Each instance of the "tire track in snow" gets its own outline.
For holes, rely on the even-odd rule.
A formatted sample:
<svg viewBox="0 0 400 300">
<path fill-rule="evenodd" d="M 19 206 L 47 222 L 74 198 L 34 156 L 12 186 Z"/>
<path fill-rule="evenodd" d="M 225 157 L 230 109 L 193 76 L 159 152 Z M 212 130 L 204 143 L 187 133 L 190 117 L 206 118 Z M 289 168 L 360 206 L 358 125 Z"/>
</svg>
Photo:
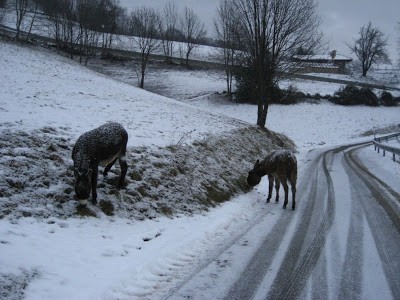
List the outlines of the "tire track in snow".
<svg viewBox="0 0 400 300">
<path fill-rule="evenodd" d="M 314 224 L 318 228 L 309 245 L 304 244 L 304 238 L 308 233 L 311 218 L 314 213 L 319 214 L 322 206 L 322 204 L 317 205 L 315 210 L 306 211 L 298 227 L 299 229 L 296 233 L 289 246 L 281 267 L 268 294 L 267 299 L 292 299 L 300 296 L 310 276 L 311 272 L 317 263 L 324 247 L 327 235 L 332 225 L 335 214 L 335 197 L 333 187 L 333 182 L 328 170 L 328 166 L 326 156 L 331 152 L 333 153 L 337 150 L 330 150 L 321 154 L 319 158 L 315 175 L 317 175 L 321 167 L 326 181 L 322 181 L 318 186 L 318 178 L 312 182 L 316 189 L 321 191 L 321 184 L 327 185 L 327 204 L 320 224 Z M 324 197 L 318 197 L 318 194 L 310 200 L 313 208 L 318 199 L 323 199 Z M 305 247 L 305 253 L 300 257 L 299 254 L 301 247 Z M 321 156 L 322 158 L 322 166 L 318 166 L 321 164 Z"/>
<path fill-rule="evenodd" d="M 362 285 L 362 275 L 363 253 L 363 243 L 364 239 L 363 232 L 364 232 L 363 225 L 363 214 L 362 209 L 360 209 L 359 197 L 364 198 L 364 190 L 360 188 L 359 184 L 351 180 L 352 184 L 350 185 L 351 193 L 351 209 L 349 230 L 347 238 L 345 258 L 342 266 L 341 277 L 339 288 L 339 299 L 356 299 L 360 298 Z M 345 166 L 345 159 L 343 156 L 342 160 L 342 164 L 350 181 L 352 177 L 349 168 Z M 357 202 L 353 200 L 357 198 Z"/>
<path fill-rule="evenodd" d="M 314 299 L 322 299 L 326 298 L 326 296 L 328 289 L 327 261 L 327 257 L 325 252 L 324 252 L 320 259 L 320 264 L 317 265 L 312 274 L 311 282 L 312 284 L 310 291 L 311 289 L 311 298 Z M 303 298 L 307 298 L 305 295 L 304 297 L 300 297 Z M 303 290 L 303 293 L 307 292 Z"/>
<path fill-rule="evenodd" d="M 356 194 L 356 199 L 366 217 L 367 221 L 372 233 L 378 253 L 382 263 L 385 275 L 393 296 L 396 300 L 400 298 L 400 227 L 400 216 L 398 212 L 391 202 L 400 202 L 400 195 L 395 192 L 382 181 L 372 174 L 366 168 L 354 154 L 363 147 L 358 147 L 348 151 L 345 155 L 345 160 L 349 174 L 354 182 L 359 182 L 356 186 L 363 186 L 370 191 L 370 196 L 361 196 Z"/>
<path fill-rule="evenodd" d="M 239 241 L 240 241 L 242 237 L 265 218 L 265 212 L 260 211 L 260 213 L 253 219 L 246 224 L 242 230 L 233 236 L 227 243 L 226 241 L 221 244 L 217 244 L 214 249 L 207 250 L 207 256 L 203 253 L 200 255 L 203 257 L 207 257 L 209 258 L 201 262 L 196 262 L 194 257 L 191 261 L 193 265 L 190 271 L 190 274 L 183 274 L 181 280 L 171 288 L 162 295 L 159 299 L 175 299 L 180 298 L 179 293 L 184 288 L 185 284 L 186 284 L 195 278 L 196 275 L 213 263 L 213 261 L 224 253 L 228 249 L 233 245 Z M 184 267 L 188 268 L 187 264 L 179 268 L 181 271 Z"/>
<path fill-rule="evenodd" d="M 355 155 L 355 152 L 360 150 L 363 147 L 359 147 L 352 150 L 345 156 L 346 160 L 350 167 L 354 170 L 357 175 L 371 191 L 377 202 L 382 206 L 398 232 L 400 235 L 400 208 L 394 204 L 400 205 L 400 194 L 396 192 L 389 186 L 384 182 L 370 172 L 368 170 Z M 381 195 L 386 195 L 392 199 L 389 201 Z"/>
<path fill-rule="evenodd" d="M 241 275 L 240 280 L 236 282 L 225 297 L 224 299 L 230 300 L 237 299 L 243 299 L 244 295 L 250 296 L 255 292 L 265 276 L 265 272 L 269 269 L 281 243 L 285 235 L 285 233 L 290 223 L 292 216 L 291 214 L 284 214 L 275 225 L 269 235 L 263 241 L 259 249 L 252 258 L 248 265 Z"/>
<path fill-rule="evenodd" d="M 234 284 L 224 299 L 238 299 L 251 298 L 256 293 L 258 288 L 275 258 L 276 254 L 280 247 L 286 232 L 294 216 L 285 212 L 276 224 L 270 234 L 268 234 L 246 268 L 241 275 L 239 280 Z M 301 199 L 306 198 L 308 194 L 310 199 L 316 199 L 317 190 L 318 172 L 316 167 L 319 163 L 321 156 L 319 156 L 308 168 L 302 176 L 302 180 L 298 183 L 298 194 L 303 195 Z M 307 201 L 304 211 L 310 216 L 304 219 L 305 223 L 303 226 L 308 226 L 311 219 L 311 213 L 314 208 L 315 201 Z M 309 193 L 306 192 L 308 179 L 313 177 L 312 183 Z"/>
</svg>

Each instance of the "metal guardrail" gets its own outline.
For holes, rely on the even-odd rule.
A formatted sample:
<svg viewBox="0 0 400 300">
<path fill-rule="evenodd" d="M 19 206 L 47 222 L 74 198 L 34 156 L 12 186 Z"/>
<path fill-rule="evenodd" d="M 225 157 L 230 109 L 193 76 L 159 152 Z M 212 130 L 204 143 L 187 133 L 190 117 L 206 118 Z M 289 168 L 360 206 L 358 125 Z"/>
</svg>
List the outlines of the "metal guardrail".
<svg viewBox="0 0 400 300">
<path fill-rule="evenodd" d="M 393 161 L 396 161 L 395 158 L 396 155 L 400 156 L 400 148 L 396 147 L 394 147 L 382 144 L 381 142 L 384 141 L 388 142 L 390 140 L 396 138 L 400 136 L 400 133 L 394 133 L 396 134 L 392 134 L 385 136 L 377 138 L 374 138 L 373 145 L 374 143 L 374 148 L 379 154 L 381 149 L 384 157 L 386 155 L 386 151 L 391 152 L 393 156 Z"/>
</svg>

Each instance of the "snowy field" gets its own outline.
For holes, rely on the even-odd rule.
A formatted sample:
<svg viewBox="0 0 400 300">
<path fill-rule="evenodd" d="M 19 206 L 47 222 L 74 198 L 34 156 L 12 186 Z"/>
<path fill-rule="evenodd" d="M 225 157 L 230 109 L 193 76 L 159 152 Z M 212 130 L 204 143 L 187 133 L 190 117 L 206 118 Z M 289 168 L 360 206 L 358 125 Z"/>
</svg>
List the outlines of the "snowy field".
<svg viewBox="0 0 400 300">
<path fill-rule="evenodd" d="M 207 263 L 207 259 L 236 239 L 236 235 L 258 218 L 268 216 L 266 225 L 269 229 L 284 212 L 279 205 L 265 205 L 267 183 L 263 182 L 254 190 L 203 213 L 192 216 L 160 217 L 153 220 L 134 221 L 130 219 L 103 215 L 98 218 L 89 217 L 62 219 L 52 217 L 42 220 L 30 217 L 22 218 L 7 217 L 0 220 L 0 294 L 1 298 L 20 299 L 160 299 L 163 293 Z M 129 131 L 129 146 L 164 147 L 183 141 L 188 144 L 210 135 L 223 135 L 232 130 L 245 128 L 255 123 L 256 107 L 251 105 L 238 105 L 214 99 L 213 95 L 224 90 L 224 81 L 207 74 L 175 76 L 172 72 L 167 79 L 171 89 L 176 91 L 178 101 L 150 93 L 98 74 L 50 52 L 0 42 L 0 129 L 15 132 L 19 130 L 31 131 L 43 128 L 57 128 L 58 137 L 73 141 L 82 133 L 107 121 L 120 121 Z M 297 145 L 300 173 L 307 163 L 304 159 L 306 153 L 313 149 L 372 139 L 361 135 L 368 130 L 375 130 L 400 123 L 400 107 L 343 107 L 324 102 L 318 104 L 304 103 L 290 106 L 272 105 L 269 110 L 267 127 L 292 139 Z M 372 146 L 364 152 L 367 163 L 376 174 L 396 187 L 400 179 L 399 164 L 374 152 Z M 317 90 L 330 94 L 338 88 L 315 83 L 296 82 L 296 86 L 302 91 Z M 243 252 L 256 249 L 258 232 L 254 232 L 254 239 Z M 14 149 L 22 152 L 28 149 Z M 164 77 L 160 73 L 159 82 Z"/>
</svg>

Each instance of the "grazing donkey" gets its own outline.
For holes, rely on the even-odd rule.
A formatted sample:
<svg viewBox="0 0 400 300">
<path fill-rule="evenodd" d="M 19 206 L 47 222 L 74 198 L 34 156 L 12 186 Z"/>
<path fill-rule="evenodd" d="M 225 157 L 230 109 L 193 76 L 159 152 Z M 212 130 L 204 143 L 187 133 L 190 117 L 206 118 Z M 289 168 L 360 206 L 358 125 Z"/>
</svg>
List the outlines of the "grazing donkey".
<svg viewBox="0 0 400 300">
<path fill-rule="evenodd" d="M 288 202 L 288 186 L 287 181 L 289 181 L 291 185 L 292 195 L 292 209 L 295 210 L 295 200 L 297 176 L 297 160 L 294 154 L 288 150 L 277 150 L 272 152 L 260 163 L 258 159 L 255 164 L 253 170 L 250 171 L 248 175 L 247 181 L 250 186 L 254 186 L 260 183 L 262 175 L 268 175 L 269 183 L 269 191 L 267 201 L 268 203 L 270 201 L 271 197 L 274 180 L 275 178 L 276 199 L 277 203 L 279 200 L 279 194 L 280 182 L 283 185 L 285 193 L 285 200 L 283 206 L 285 210 Z"/>
<path fill-rule="evenodd" d="M 97 185 L 98 169 L 99 165 L 105 167 L 103 174 L 105 177 L 118 158 L 120 164 L 121 172 L 118 184 L 119 188 L 123 185 L 125 176 L 127 172 L 126 153 L 126 148 L 128 140 L 128 135 L 125 129 L 118 123 L 107 123 L 99 127 L 83 134 L 79 137 L 73 149 L 72 156 L 74 163 L 75 186 L 75 190 L 78 200 L 83 200 L 88 199 L 92 190 L 92 204 L 97 204 L 97 194 L 96 189 Z"/>
</svg>

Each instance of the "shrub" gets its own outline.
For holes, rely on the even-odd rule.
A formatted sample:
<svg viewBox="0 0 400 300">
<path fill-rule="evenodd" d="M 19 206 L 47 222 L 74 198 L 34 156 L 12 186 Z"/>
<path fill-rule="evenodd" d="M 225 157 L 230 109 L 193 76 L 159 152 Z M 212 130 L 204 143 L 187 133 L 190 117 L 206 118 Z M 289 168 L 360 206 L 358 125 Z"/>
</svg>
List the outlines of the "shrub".
<svg viewBox="0 0 400 300">
<path fill-rule="evenodd" d="M 384 91 L 383 91 L 380 96 L 380 102 L 385 106 L 396 106 L 396 100 L 392 95 L 390 92 Z"/>
<path fill-rule="evenodd" d="M 236 87 L 235 100 L 242 103 L 258 104 L 258 99 L 256 81 L 254 77 L 255 72 L 249 67 L 243 67 L 237 69 L 235 73 Z M 305 94 L 301 93 L 294 87 L 290 85 L 287 90 L 283 90 L 276 86 L 273 87 L 271 95 L 270 104 L 293 104 L 297 103 L 305 98 Z"/>
<path fill-rule="evenodd" d="M 334 95 L 332 101 L 337 104 L 344 105 L 362 105 L 375 106 L 379 106 L 379 100 L 371 88 L 365 87 L 360 89 L 355 86 L 351 85 L 346 85 L 345 87 L 338 90 Z"/>
<path fill-rule="evenodd" d="M 236 94 L 235 99 L 239 102 L 257 104 L 257 89 L 256 82 L 255 73 L 251 67 L 239 67 L 235 69 L 236 89 Z"/>
<path fill-rule="evenodd" d="M 359 96 L 361 104 L 364 104 L 368 106 L 379 106 L 379 100 L 375 93 L 373 92 L 371 88 L 368 88 L 364 87 L 360 89 L 360 96 Z"/>
<path fill-rule="evenodd" d="M 351 85 L 347 85 L 343 88 L 341 88 L 336 92 L 335 92 L 333 100 L 336 104 L 345 105 L 353 105 L 360 104 L 359 98 L 359 89 L 355 86 Z"/>
<path fill-rule="evenodd" d="M 280 90 L 281 97 L 277 97 L 276 101 L 270 101 L 274 103 L 285 104 L 295 104 L 306 98 L 305 94 L 297 90 L 294 86 L 290 85 L 287 90 L 281 90 L 277 87 L 276 89 Z"/>
</svg>

